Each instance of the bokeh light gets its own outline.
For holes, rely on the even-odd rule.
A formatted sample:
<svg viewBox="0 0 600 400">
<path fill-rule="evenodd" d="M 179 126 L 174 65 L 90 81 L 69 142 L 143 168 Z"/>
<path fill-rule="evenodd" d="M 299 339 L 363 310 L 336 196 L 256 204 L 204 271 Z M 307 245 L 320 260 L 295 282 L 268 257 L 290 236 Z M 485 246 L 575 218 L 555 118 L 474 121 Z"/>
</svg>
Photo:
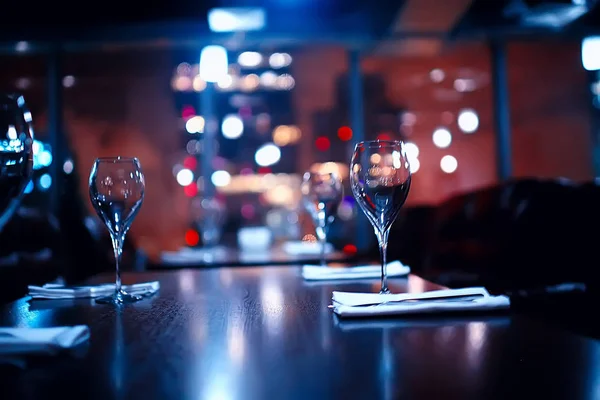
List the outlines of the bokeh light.
<svg viewBox="0 0 600 400">
<path fill-rule="evenodd" d="M 448 173 L 448 174 L 453 173 L 457 170 L 458 164 L 457 160 L 454 156 L 448 155 L 446 155 L 441 159 L 440 164 L 440 168 L 441 168 L 443 172 Z"/>
<path fill-rule="evenodd" d="M 470 109 L 461 110 L 457 118 L 457 122 L 460 129 L 465 133 L 474 133 L 478 129 L 479 125 L 479 119 L 477 114 L 474 110 Z"/>
<path fill-rule="evenodd" d="M 434 131 L 434 132 L 432 136 L 433 142 L 436 147 L 441 148 L 445 148 L 449 147 L 452 141 L 452 136 L 450 132 L 445 128 L 439 128 Z"/>
<path fill-rule="evenodd" d="M 195 246 L 199 244 L 200 238 L 199 233 L 192 229 L 190 229 L 186 231 L 185 236 L 185 241 L 188 246 Z"/>
<path fill-rule="evenodd" d="M 280 161 L 281 156 L 281 152 L 279 148 L 275 144 L 271 143 L 267 143 L 258 149 L 255 154 L 255 160 L 258 165 L 264 167 L 270 166 L 275 164 Z"/>
<path fill-rule="evenodd" d="M 343 126 L 338 129 L 338 130 L 337 134 L 341 141 L 347 141 L 351 140 L 352 136 L 352 129 L 347 126 Z"/>
<path fill-rule="evenodd" d="M 318 137 L 315 141 L 315 147 L 320 151 L 325 151 L 329 150 L 330 146 L 330 139 L 324 136 L 320 136 L 322 137 Z"/>
</svg>

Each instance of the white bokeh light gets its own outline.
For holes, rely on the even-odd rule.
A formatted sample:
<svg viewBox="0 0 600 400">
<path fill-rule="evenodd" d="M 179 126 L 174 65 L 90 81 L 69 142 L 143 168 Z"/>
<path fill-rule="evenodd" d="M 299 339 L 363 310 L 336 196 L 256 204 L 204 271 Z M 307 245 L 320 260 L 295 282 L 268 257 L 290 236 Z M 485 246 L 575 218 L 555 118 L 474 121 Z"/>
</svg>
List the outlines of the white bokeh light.
<svg viewBox="0 0 600 400">
<path fill-rule="evenodd" d="M 593 36 L 585 38 L 582 42 L 581 53 L 582 62 L 583 66 L 586 70 L 591 71 L 600 70 L 600 36 Z"/>
<path fill-rule="evenodd" d="M 292 61 L 292 57 L 287 53 L 273 53 L 269 58 L 269 63 L 272 68 L 276 68 L 276 69 L 285 67 L 290 65 Z"/>
<path fill-rule="evenodd" d="M 216 45 L 210 45 L 203 48 L 201 52 L 199 67 L 199 75 L 202 80 L 213 83 L 218 82 L 223 76 L 227 75 L 228 69 L 228 62 L 227 51 L 224 47 Z"/>
<path fill-rule="evenodd" d="M 448 155 L 447 155 L 443 157 L 442 158 L 440 162 L 440 167 L 442 171 L 449 174 L 454 172 L 457 170 L 458 164 L 457 160 L 454 156 Z"/>
<path fill-rule="evenodd" d="M 70 160 L 66 160 L 63 165 L 63 170 L 66 174 L 70 174 L 73 172 L 74 166 L 73 161 L 69 159 Z"/>
<path fill-rule="evenodd" d="M 7 134 L 8 139 L 12 140 L 16 140 L 18 136 L 15 126 L 11 125 L 8 127 Z"/>
<path fill-rule="evenodd" d="M 194 180 L 194 175 L 193 173 L 190 169 L 184 168 L 177 172 L 176 179 L 179 185 L 183 186 L 187 186 L 191 184 Z"/>
<path fill-rule="evenodd" d="M 439 128 L 434 131 L 434 132 L 432 137 L 434 145 L 439 148 L 445 148 L 449 147 L 452 141 L 452 137 L 451 132 L 444 128 Z"/>
<path fill-rule="evenodd" d="M 468 133 L 473 133 L 478 129 L 479 125 L 479 119 L 477 114 L 474 110 L 470 109 L 465 109 L 460 112 L 457 118 L 457 122 L 459 127 L 463 132 Z"/>
<path fill-rule="evenodd" d="M 244 129 L 243 121 L 239 116 L 234 114 L 229 115 L 225 116 L 222 122 L 221 128 L 223 136 L 228 139 L 235 139 L 239 138 L 242 134 Z"/>
<path fill-rule="evenodd" d="M 246 67 L 256 67 L 260 65 L 262 63 L 263 59 L 262 55 L 260 53 L 256 52 L 247 51 L 242 53 L 238 56 L 238 62 L 241 66 Z"/>
<path fill-rule="evenodd" d="M 416 144 L 411 142 L 407 142 L 406 144 L 405 142 L 404 148 L 406 156 L 409 160 L 416 158 L 419 156 L 419 148 Z"/>
<path fill-rule="evenodd" d="M 258 149 L 255 154 L 255 160 L 258 165 L 263 167 L 270 166 L 276 164 L 280 160 L 281 156 L 281 151 L 277 146 L 272 143 L 267 143 Z"/>
<path fill-rule="evenodd" d="M 204 131 L 205 121 L 203 117 L 201 116 L 194 116 L 190 118 L 186 121 L 186 123 L 185 128 L 188 133 L 193 134 L 197 133 L 201 133 Z"/>
<path fill-rule="evenodd" d="M 229 173 L 227 171 L 223 170 L 216 170 L 211 176 L 211 180 L 215 187 L 223 187 L 228 185 L 231 181 L 231 177 Z"/>
<path fill-rule="evenodd" d="M 64 77 L 62 82 L 64 87 L 67 88 L 73 87 L 75 83 L 75 79 L 74 76 L 70 75 L 68 75 Z"/>
<path fill-rule="evenodd" d="M 409 164 L 410 172 L 412 173 L 416 173 L 420 168 L 420 161 L 417 159 L 419 158 L 413 158 L 409 159 Z"/>
</svg>

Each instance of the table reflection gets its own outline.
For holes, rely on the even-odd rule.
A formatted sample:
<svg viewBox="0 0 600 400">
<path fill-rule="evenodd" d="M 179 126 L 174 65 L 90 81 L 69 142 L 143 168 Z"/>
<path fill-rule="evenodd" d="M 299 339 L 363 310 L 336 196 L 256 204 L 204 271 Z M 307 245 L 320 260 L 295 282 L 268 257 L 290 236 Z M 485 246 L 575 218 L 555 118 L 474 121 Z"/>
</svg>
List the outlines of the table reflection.
<svg viewBox="0 0 600 400">
<path fill-rule="evenodd" d="M 120 307 L 115 309 L 114 320 L 114 325 L 112 357 L 110 367 L 110 374 L 113 391 L 116 398 L 121 399 L 125 397 L 126 393 L 124 393 L 124 383 L 127 378 L 127 370 L 128 368 L 125 356 L 125 350 L 122 309 Z"/>
</svg>

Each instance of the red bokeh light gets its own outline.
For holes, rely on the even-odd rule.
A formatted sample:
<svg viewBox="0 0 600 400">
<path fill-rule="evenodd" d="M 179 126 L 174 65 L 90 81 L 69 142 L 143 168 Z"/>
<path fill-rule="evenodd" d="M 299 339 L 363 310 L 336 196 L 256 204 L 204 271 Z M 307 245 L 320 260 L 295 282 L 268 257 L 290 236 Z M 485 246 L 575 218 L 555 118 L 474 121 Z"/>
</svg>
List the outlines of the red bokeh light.
<svg viewBox="0 0 600 400">
<path fill-rule="evenodd" d="M 196 112 L 194 107 L 190 105 L 184 105 L 182 109 L 182 118 L 187 119 L 192 117 L 196 115 Z"/>
<path fill-rule="evenodd" d="M 267 167 L 262 167 L 258 168 L 258 173 L 261 174 L 267 174 L 272 172 L 271 168 Z"/>
<path fill-rule="evenodd" d="M 189 185 L 184 187 L 184 192 L 187 197 L 193 197 L 197 195 L 198 193 L 198 187 L 196 183 L 193 183 Z"/>
<path fill-rule="evenodd" d="M 384 133 L 380 133 L 377 137 L 377 140 L 388 141 L 393 140 L 391 135 L 388 133 L 386 132 L 382 132 Z"/>
<path fill-rule="evenodd" d="M 320 151 L 327 151 L 330 147 L 330 141 L 327 137 L 321 136 L 322 137 L 318 137 L 315 141 L 315 144 L 316 148 Z"/>
<path fill-rule="evenodd" d="M 198 232 L 192 229 L 190 229 L 186 231 L 185 236 L 185 241 L 188 246 L 194 246 L 198 245 L 200 238 Z"/>
<path fill-rule="evenodd" d="M 193 171 L 195 171 L 197 167 L 197 160 L 195 157 L 189 156 L 184 159 L 183 164 L 184 167 Z"/>
<path fill-rule="evenodd" d="M 351 140 L 352 136 L 352 130 L 350 127 L 346 126 L 343 126 L 339 128 L 337 134 L 339 138 L 343 141 L 347 141 Z"/>
<path fill-rule="evenodd" d="M 346 244 L 343 248 L 343 252 L 347 254 L 356 254 L 357 252 L 357 248 L 355 245 L 351 244 Z"/>
</svg>

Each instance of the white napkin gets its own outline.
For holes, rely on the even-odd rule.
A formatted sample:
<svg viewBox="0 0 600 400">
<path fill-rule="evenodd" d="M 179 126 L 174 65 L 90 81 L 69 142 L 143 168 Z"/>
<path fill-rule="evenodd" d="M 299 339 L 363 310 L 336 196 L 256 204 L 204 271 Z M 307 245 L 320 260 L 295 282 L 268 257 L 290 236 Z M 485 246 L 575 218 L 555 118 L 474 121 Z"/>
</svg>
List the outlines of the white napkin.
<svg viewBox="0 0 600 400">
<path fill-rule="evenodd" d="M 82 325 L 70 327 L 38 328 L 0 328 L 0 355 L 30 354 L 55 354 L 63 350 L 74 348 L 88 340 L 90 336 L 89 327 Z"/>
<path fill-rule="evenodd" d="M 381 265 L 371 265 L 347 267 L 327 267 L 311 265 L 304 265 L 302 269 L 302 275 L 305 280 L 329 280 L 356 279 L 381 278 Z M 404 265 L 399 261 L 395 261 L 387 264 L 387 271 L 388 277 L 409 275 L 410 271 L 410 267 Z"/>
<path fill-rule="evenodd" d="M 321 250 L 321 245 L 319 242 L 297 241 L 289 241 L 282 244 L 282 250 L 286 253 L 292 255 L 316 255 L 320 254 Z M 333 247 L 331 243 L 325 243 L 325 254 L 333 252 Z"/>
<path fill-rule="evenodd" d="M 473 287 L 475 288 L 452 289 L 433 291 L 416 294 L 412 293 L 400 294 L 386 294 L 364 293 L 333 292 L 333 311 L 341 317 L 355 317 L 378 316 L 403 315 L 423 313 L 454 312 L 476 310 L 484 310 L 508 309 L 510 305 L 510 299 L 506 296 L 491 296 L 484 287 Z M 362 304 L 379 303 L 402 300 L 419 300 L 429 298 L 435 298 L 435 300 L 425 301 L 382 304 L 373 306 L 357 306 Z M 439 300 L 438 297 L 452 297 L 461 295 L 468 296 L 482 296 L 470 301 L 455 299 Z"/>
<path fill-rule="evenodd" d="M 185 264 L 203 262 L 212 262 L 224 259 L 227 254 L 228 249 L 222 246 L 219 246 L 211 248 L 184 248 L 178 251 L 166 251 L 161 253 L 161 262 L 168 264 Z"/>
<path fill-rule="evenodd" d="M 65 286 L 58 284 L 47 284 L 43 286 L 28 286 L 29 294 L 33 299 L 63 299 L 86 298 L 94 298 L 106 296 L 110 296 L 115 290 L 115 284 L 107 284 L 84 286 Z M 123 285 L 122 289 L 129 294 L 145 296 L 153 294 L 159 290 L 160 286 L 158 280 L 153 282 L 141 283 L 130 285 Z"/>
</svg>

